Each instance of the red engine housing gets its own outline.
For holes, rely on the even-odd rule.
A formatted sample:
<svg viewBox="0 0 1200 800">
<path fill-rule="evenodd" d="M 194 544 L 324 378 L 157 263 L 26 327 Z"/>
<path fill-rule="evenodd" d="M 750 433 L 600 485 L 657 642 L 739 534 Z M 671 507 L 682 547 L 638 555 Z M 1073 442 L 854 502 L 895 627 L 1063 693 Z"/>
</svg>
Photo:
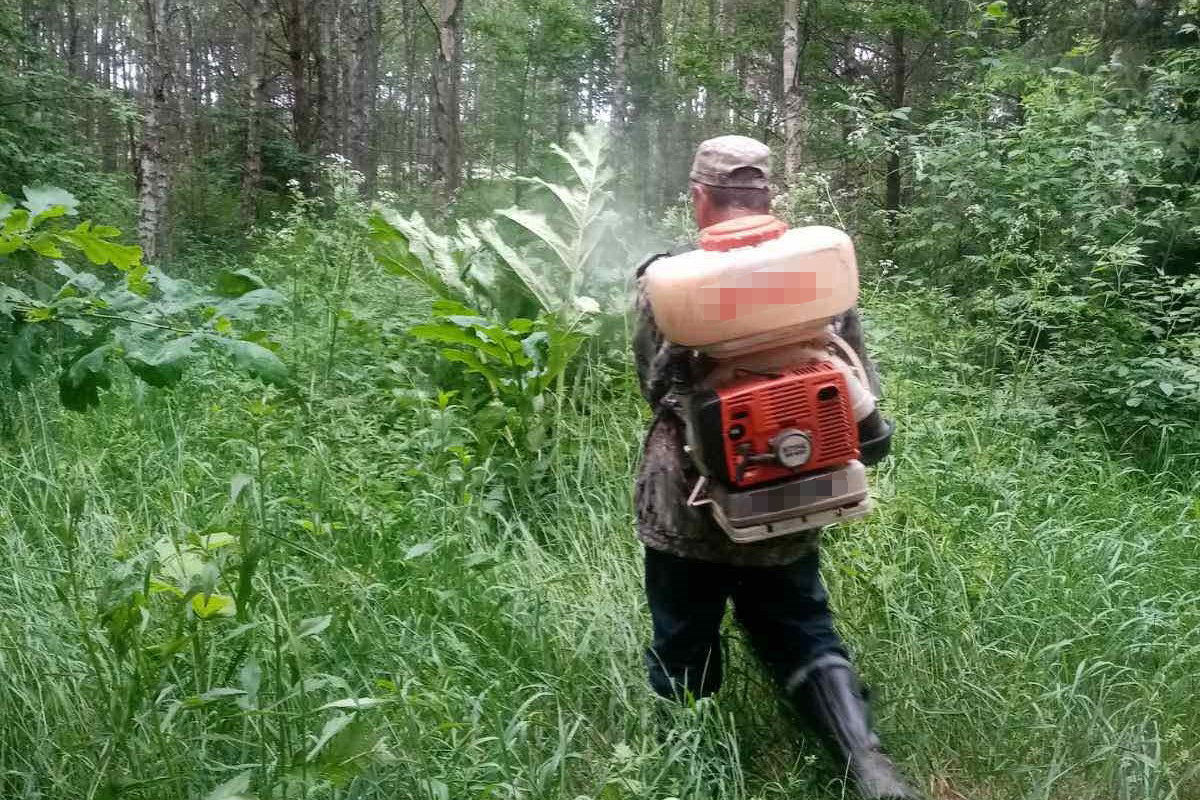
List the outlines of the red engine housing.
<svg viewBox="0 0 1200 800">
<path fill-rule="evenodd" d="M 690 421 L 693 427 L 693 453 L 699 457 L 702 470 L 733 487 L 744 488 L 848 463 L 860 456 L 858 432 L 844 375 L 831 362 L 816 362 L 791 368 L 778 375 L 748 375 L 695 398 L 690 408 Z"/>
</svg>

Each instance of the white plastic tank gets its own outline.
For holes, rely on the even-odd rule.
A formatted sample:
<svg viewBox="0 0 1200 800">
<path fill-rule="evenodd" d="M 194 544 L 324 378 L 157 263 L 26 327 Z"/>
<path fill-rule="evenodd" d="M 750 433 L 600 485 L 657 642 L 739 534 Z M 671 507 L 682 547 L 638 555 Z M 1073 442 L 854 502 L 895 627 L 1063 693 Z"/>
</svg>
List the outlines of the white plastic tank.
<svg viewBox="0 0 1200 800">
<path fill-rule="evenodd" d="M 824 225 L 789 229 L 786 224 L 767 214 L 732 219 L 703 230 L 699 249 L 652 262 L 642 277 L 658 328 L 669 341 L 722 357 L 785 344 L 817 333 L 829 319 L 856 305 L 859 287 L 856 258 L 852 241 L 844 232 Z"/>
</svg>

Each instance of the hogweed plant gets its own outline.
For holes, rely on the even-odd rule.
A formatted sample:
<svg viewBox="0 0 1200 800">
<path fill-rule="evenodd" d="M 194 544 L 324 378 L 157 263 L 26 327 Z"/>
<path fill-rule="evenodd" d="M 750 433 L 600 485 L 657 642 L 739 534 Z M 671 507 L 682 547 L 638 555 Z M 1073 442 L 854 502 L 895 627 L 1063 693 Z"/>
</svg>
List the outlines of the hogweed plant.
<svg viewBox="0 0 1200 800">
<path fill-rule="evenodd" d="M 606 165 L 608 141 L 606 129 L 598 126 L 571 135 L 568 148 L 552 147 L 570 169 L 571 184 L 555 183 L 537 177 L 520 179 L 547 191 L 557 206 L 551 215 L 528 209 L 508 208 L 473 226 L 460 222 L 454 235 L 435 234 L 417 213 L 407 218 L 388 208 L 378 208 L 371 221 L 373 251 L 377 260 L 393 273 L 423 284 L 439 298 L 433 309 L 433 322 L 412 328 L 410 334 L 442 346 L 438 352 L 444 360 L 460 366 L 463 375 L 480 377 L 486 386 L 489 410 L 479 409 L 488 422 L 502 421 L 503 438 L 518 450 L 541 451 L 551 419 L 544 414 L 546 393 L 554 386 L 555 416 L 561 414 L 567 370 L 587 339 L 595 333 L 603 306 L 588 291 L 604 289 L 595 265 L 611 232 L 611 172 Z M 500 220 L 516 225 L 516 235 L 502 233 Z M 514 294 L 527 299 L 524 304 L 511 300 Z"/>
</svg>

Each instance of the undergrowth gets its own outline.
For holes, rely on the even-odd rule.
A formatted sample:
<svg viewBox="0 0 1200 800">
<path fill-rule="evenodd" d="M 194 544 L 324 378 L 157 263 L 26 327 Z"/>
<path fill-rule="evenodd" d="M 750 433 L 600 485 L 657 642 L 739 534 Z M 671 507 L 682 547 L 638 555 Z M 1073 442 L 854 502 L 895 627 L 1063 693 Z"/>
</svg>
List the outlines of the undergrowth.
<svg viewBox="0 0 1200 800">
<path fill-rule="evenodd" d="M 689 798 L 842 797 L 838 775 L 786 715 L 730 626 L 731 678 L 719 698 L 685 709 L 662 706 L 647 690 L 640 660 L 648 629 L 629 495 L 645 417 L 629 362 L 591 354 L 570 381 L 543 479 L 520 482 L 518 457 L 476 450 L 471 412 L 433 380 L 441 365 L 404 332 L 422 319 L 430 298 L 364 262 L 317 289 L 279 253 L 255 268 L 290 293 L 292 324 L 280 350 L 297 379 L 294 396 L 216 370 L 193 369 L 173 391 L 118 380 L 97 413 L 66 415 L 37 391 L 19 396 L 12 436 L 0 446 L 0 796 L 18 798 Z M 874 692 L 880 729 L 889 748 L 937 798 L 1200 798 L 1195 662 L 1200 652 L 1200 513 L 1188 464 L 1164 458 L 1155 474 L 1113 455 L 1020 377 L 996 378 L 970 364 L 977 336 L 947 298 L 879 283 L 865 291 L 869 340 L 884 372 L 886 409 L 901 425 L 893 459 L 876 471 L 874 516 L 826 535 L 825 570 L 842 629 Z M 143 574 L 145 552 L 158 549 L 159 564 Z M 216 596 L 237 597 L 236 608 L 211 605 Z"/>
</svg>

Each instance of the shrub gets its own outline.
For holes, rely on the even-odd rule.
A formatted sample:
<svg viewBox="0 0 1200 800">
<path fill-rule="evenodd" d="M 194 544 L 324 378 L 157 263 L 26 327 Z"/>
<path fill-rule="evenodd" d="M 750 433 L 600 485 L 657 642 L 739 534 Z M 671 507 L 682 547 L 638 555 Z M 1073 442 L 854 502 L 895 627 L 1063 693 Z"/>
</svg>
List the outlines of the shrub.
<svg viewBox="0 0 1200 800">
<path fill-rule="evenodd" d="M 1091 64 L 1097 43 L 1088 41 L 1067 55 L 1079 69 L 1061 66 L 1035 76 L 1020 72 L 1025 91 L 1015 109 L 1006 93 L 1020 68 L 997 63 L 986 78 L 953 98 L 941 119 L 931 122 L 912 148 L 918 193 L 903 222 L 896 260 L 962 297 L 971 319 L 995 331 L 994 346 L 984 356 L 990 366 L 1033 374 L 1052 399 L 1082 411 L 1124 439 L 1188 427 L 1200 411 L 1200 376 L 1195 367 L 1197 289 L 1193 253 L 1200 231 L 1200 196 L 1182 173 L 1200 141 L 1195 124 L 1183 114 L 1200 60 L 1169 53 L 1150 77 L 1150 92 L 1132 93 L 1115 66 Z"/>
</svg>

